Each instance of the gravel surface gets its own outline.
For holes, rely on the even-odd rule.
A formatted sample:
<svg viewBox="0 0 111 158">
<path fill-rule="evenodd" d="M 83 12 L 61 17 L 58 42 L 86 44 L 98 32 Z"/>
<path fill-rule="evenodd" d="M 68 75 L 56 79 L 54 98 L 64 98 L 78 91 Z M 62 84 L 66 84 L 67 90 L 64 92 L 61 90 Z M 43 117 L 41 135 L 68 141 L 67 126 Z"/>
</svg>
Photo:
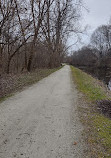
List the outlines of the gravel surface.
<svg viewBox="0 0 111 158">
<path fill-rule="evenodd" d="M 8 99 L 0 104 L 0 158 L 60 158 L 83 158 L 84 144 L 82 140 L 81 135 L 83 128 L 79 120 L 77 108 L 78 95 L 74 85 L 73 85 L 71 76 L 70 67 L 69 66 L 65 66 L 60 70 L 43 79 L 37 83 L 21 92 L 16 94 L 12 97 Z"/>
</svg>

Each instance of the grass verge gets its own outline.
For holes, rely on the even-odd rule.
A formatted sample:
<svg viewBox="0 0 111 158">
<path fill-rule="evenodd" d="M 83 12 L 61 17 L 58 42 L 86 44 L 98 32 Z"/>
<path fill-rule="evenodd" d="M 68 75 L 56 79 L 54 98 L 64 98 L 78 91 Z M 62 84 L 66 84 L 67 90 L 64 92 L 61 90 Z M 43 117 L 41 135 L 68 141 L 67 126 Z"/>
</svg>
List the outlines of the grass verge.
<svg viewBox="0 0 111 158">
<path fill-rule="evenodd" d="M 84 94 L 84 97 L 80 99 L 81 101 L 79 109 L 82 123 L 84 124 L 85 128 L 84 132 L 84 136 L 86 139 L 87 143 L 89 147 L 88 153 L 89 157 L 100 158 L 111 158 L 111 119 L 108 118 L 98 112 L 96 108 L 96 101 L 99 100 L 109 99 L 104 89 L 101 85 L 98 80 L 94 79 L 93 77 L 82 71 L 81 70 L 71 66 L 71 67 L 73 78 L 77 86 L 78 90 Z M 83 106 L 83 98 L 84 100 L 85 106 Z"/>
<path fill-rule="evenodd" d="M 3 87 L 2 91 L 2 95 L 0 97 L 0 102 L 4 101 L 5 100 L 9 97 L 13 95 L 16 92 L 23 89 L 25 87 L 33 84 L 46 77 L 52 73 L 62 68 L 64 66 L 60 66 L 62 67 L 51 69 L 36 69 L 34 72 L 26 73 L 21 74 L 7 77 L 6 79 L 6 76 L 4 80 L 3 78 L 2 88 Z"/>
</svg>

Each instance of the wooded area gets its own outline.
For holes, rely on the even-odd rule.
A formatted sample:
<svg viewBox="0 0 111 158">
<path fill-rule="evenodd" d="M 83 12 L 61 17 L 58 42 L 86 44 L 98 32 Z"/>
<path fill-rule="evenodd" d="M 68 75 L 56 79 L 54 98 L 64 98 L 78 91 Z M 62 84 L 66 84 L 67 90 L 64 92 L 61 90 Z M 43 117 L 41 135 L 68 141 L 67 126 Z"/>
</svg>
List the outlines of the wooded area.
<svg viewBox="0 0 111 158">
<path fill-rule="evenodd" d="M 92 33 L 89 45 L 83 47 L 79 50 L 78 51 L 74 51 L 71 57 L 69 62 L 73 65 L 78 66 L 97 67 L 107 68 L 111 68 L 111 26 L 109 23 L 108 25 L 104 25 L 100 26 Z"/>
<path fill-rule="evenodd" d="M 29 0 L 25 1 L 19 0 L 0 0 L 0 75 L 7 73 L 7 74 L 12 73 L 20 73 L 25 71 L 29 71 L 33 70 L 37 68 L 45 68 L 43 67 L 51 68 L 60 66 L 64 56 L 67 52 L 66 51 L 66 43 L 68 38 L 71 33 L 77 33 L 79 30 L 79 26 L 78 21 L 81 15 L 80 11 L 81 5 L 80 6 L 81 0 Z"/>
</svg>

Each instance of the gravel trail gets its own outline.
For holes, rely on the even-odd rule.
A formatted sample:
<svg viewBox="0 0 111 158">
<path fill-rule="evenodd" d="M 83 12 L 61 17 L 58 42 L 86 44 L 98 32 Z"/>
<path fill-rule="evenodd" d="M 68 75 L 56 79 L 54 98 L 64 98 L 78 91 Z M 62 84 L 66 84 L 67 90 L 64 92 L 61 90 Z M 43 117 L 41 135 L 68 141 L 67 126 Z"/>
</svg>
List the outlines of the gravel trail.
<svg viewBox="0 0 111 158">
<path fill-rule="evenodd" d="M 83 128 L 79 120 L 77 108 L 77 102 L 78 98 L 77 91 L 74 86 L 72 82 L 71 74 L 69 66 L 64 66 L 63 68 L 47 77 L 43 79 L 36 84 L 27 88 L 21 92 L 17 93 L 12 97 L 8 99 L 0 104 L 0 158 L 83 158 L 84 143 L 81 138 L 81 133 Z"/>
</svg>

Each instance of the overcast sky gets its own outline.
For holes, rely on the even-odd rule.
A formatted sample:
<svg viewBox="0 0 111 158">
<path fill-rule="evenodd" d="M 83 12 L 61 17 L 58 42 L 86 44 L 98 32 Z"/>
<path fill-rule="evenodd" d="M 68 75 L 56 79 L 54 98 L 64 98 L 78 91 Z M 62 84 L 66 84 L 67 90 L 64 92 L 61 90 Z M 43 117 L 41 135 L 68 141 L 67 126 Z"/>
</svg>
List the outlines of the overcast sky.
<svg viewBox="0 0 111 158">
<path fill-rule="evenodd" d="M 82 0 L 84 1 L 84 5 L 89 9 L 89 13 L 87 13 L 84 9 L 83 13 L 84 21 L 83 19 L 84 24 L 88 24 L 91 25 L 92 29 L 94 29 L 100 25 L 105 24 L 107 24 L 111 16 L 111 0 Z"/>
<path fill-rule="evenodd" d="M 89 43 L 90 36 L 93 31 L 99 26 L 105 24 L 107 24 L 108 23 L 111 16 L 111 0 L 82 0 L 84 1 L 84 5 L 87 9 L 88 7 L 89 12 L 87 12 L 84 8 L 83 11 L 83 18 L 81 24 L 81 25 L 86 26 L 84 25 L 89 25 L 90 27 L 90 29 L 88 31 L 88 36 L 84 36 L 84 35 L 82 36 L 83 38 L 84 45 L 85 44 Z M 76 49 L 77 49 L 82 46 L 79 43 L 77 47 L 76 45 Z"/>
</svg>

